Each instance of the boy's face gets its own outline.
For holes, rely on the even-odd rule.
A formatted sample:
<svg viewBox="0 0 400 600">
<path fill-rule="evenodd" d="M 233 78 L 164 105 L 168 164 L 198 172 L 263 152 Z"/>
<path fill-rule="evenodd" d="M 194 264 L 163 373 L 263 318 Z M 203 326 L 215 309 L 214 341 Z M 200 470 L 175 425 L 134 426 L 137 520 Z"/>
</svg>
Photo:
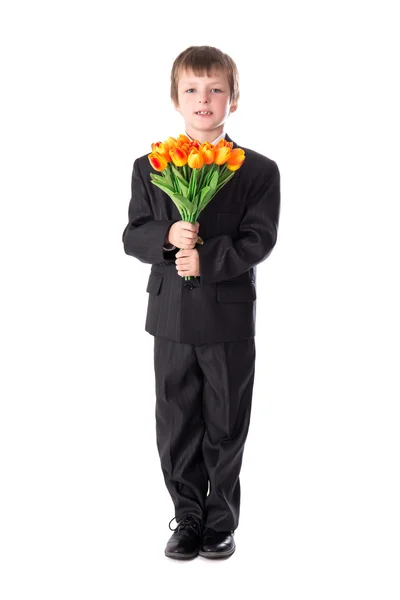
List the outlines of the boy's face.
<svg viewBox="0 0 400 600">
<path fill-rule="evenodd" d="M 224 131 L 224 124 L 229 115 L 237 109 L 237 105 L 230 102 L 230 90 L 228 80 L 225 73 L 214 68 L 209 78 L 206 73 L 202 76 L 197 76 L 190 70 L 181 70 L 178 79 L 178 104 L 174 103 L 175 109 L 184 117 L 186 133 L 201 143 L 207 141 L 212 142 Z M 198 111 L 206 112 L 208 114 L 198 114 Z"/>
</svg>

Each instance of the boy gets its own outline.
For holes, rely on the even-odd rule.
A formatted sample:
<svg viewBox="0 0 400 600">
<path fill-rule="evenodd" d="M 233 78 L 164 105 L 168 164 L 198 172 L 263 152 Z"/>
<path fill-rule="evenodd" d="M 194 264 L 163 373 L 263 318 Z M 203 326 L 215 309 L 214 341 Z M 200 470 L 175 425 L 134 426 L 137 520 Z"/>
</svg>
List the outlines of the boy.
<svg viewBox="0 0 400 600">
<path fill-rule="evenodd" d="M 165 483 L 175 507 L 175 516 L 168 526 L 174 531 L 165 548 L 165 556 L 178 559 L 192 559 L 199 554 L 207 558 L 227 558 L 235 551 L 234 532 L 238 525 L 241 494 L 239 477 L 244 445 L 248 433 L 255 370 L 256 265 L 265 260 L 275 246 L 280 212 L 280 174 L 276 162 L 244 146 L 246 160 L 234 176 L 217 194 L 200 214 L 196 225 L 183 221 L 171 198 L 151 183 L 150 172 L 153 172 L 147 154 L 135 160 L 132 175 L 132 196 L 129 204 L 129 222 L 123 233 L 124 252 L 152 265 L 146 291 L 149 293 L 145 330 L 154 336 L 154 365 L 156 386 L 156 439 Z M 211 46 L 190 46 L 175 59 L 171 73 L 171 99 L 185 121 L 185 135 L 202 143 L 206 141 L 216 144 L 221 139 L 232 141 L 223 131 L 228 115 L 237 109 L 239 99 L 238 74 L 235 62 L 226 54 Z M 198 232 L 205 243 L 196 245 Z M 178 524 L 174 530 L 170 525 L 175 518 Z M 184 275 L 194 276 L 186 282 Z"/>
</svg>

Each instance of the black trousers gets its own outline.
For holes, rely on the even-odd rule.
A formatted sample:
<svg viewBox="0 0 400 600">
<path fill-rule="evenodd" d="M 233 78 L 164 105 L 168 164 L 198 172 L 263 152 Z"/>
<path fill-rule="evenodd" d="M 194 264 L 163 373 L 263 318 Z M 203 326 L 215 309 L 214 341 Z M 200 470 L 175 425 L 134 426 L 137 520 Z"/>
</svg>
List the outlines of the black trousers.
<svg viewBox="0 0 400 600">
<path fill-rule="evenodd" d="M 239 478 L 245 441 L 249 428 L 255 368 L 255 338 L 219 343 L 196 345 L 175 342 L 154 336 L 154 358 L 156 393 L 156 439 L 165 483 L 175 507 L 175 516 L 177 520 L 189 512 L 202 519 L 205 526 L 218 531 L 233 531 L 238 527 L 240 507 L 240 482 Z"/>
</svg>

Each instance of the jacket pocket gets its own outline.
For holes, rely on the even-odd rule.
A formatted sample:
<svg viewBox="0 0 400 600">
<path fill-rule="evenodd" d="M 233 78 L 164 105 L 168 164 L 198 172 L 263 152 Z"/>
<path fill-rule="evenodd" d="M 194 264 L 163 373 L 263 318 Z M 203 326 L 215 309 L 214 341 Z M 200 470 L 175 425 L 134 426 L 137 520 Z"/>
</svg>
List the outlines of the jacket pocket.
<svg viewBox="0 0 400 600">
<path fill-rule="evenodd" d="M 146 291 L 147 292 L 154 295 L 158 295 L 159 294 L 163 278 L 163 275 L 162 275 L 155 273 L 150 273 L 150 274 L 147 286 Z"/>
<path fill-rule="evenodd" d="M 252 282 L 244 283 L 218 282 L 220 283 L 216 283 L 217 293 L 217 302 L 251 302 L 256 300 L 256 287 Z"/>
</svg>

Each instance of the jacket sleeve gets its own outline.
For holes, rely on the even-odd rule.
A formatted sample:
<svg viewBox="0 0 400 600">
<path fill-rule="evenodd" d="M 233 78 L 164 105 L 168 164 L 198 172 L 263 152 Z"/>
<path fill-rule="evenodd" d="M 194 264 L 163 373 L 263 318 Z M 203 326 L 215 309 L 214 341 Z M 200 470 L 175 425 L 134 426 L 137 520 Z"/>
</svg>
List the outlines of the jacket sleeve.
<svg viewBox="0 0 400 600">
<path fill-rule="evenodd" d="M 176 221 L 163 219 L 158 220 L 154 219 L 154 215 L 149 197 L 146 191 L 139 167 L 137 158 L 133 163 L 133 168 L 131 186 L 131 197 L 128 212 L 128 217 L 129 221 L 122 234 L 122 239 L 124 246 L 124 250 L 126 254 L 133 256 L 142 262 L 153 264 L 167 260 L 174 261 L 176 253 L 180 250 L 167 251 L 163 249 L 167 232 L 171 226 Z"/>
<path fill-rule="evenodd" d="M 204 244 L 198 247 L 201 285 L 206 285 L 235 278 L 263 261 L 268 257 L 276 243 L 280 210 L 280 174 L 276 161 L 271 161 L 273 167 L 266 172 L 262 172 L 256 176 L 254 185 L 249 195 L 245 211 L 239 227 L 239 235 L 233 240 L 231 236 L 221 235 L 204 240 Z"/>
</svg>

